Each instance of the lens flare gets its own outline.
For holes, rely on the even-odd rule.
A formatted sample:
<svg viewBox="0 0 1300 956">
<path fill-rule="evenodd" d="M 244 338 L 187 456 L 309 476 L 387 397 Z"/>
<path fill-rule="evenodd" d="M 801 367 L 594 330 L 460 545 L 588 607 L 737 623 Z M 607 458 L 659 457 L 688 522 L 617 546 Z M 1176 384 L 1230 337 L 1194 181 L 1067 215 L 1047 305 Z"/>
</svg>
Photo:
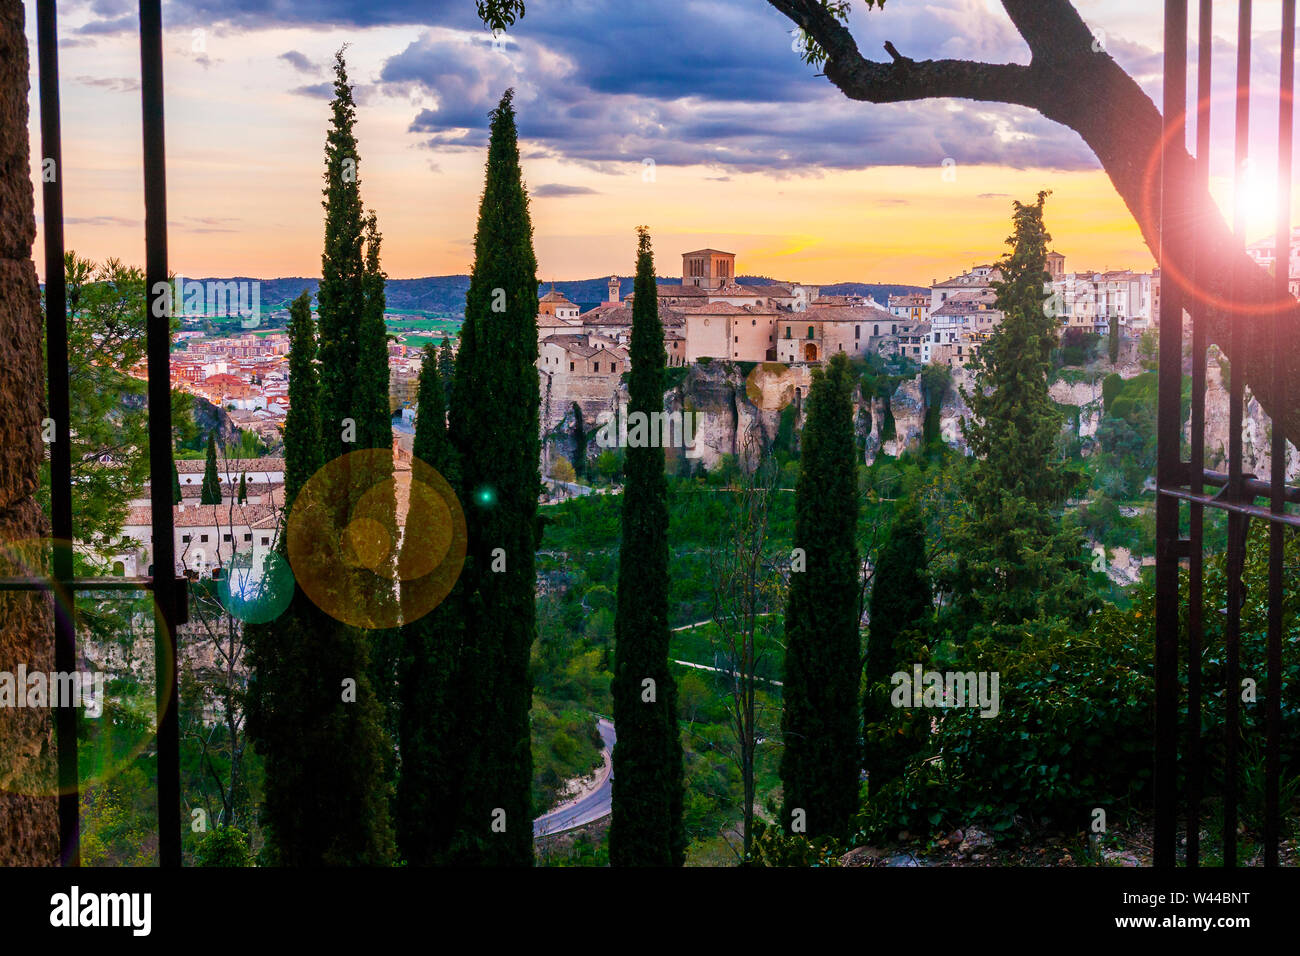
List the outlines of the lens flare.
<svg viewBox="0 0 1300 956">
<path fill-rule="evenodd" d="M 307 596 L 324 612 L 345 623 L 363 628 L 391 628 L 419 619 L 438 605 L 450 592 L 463 566 L 467 541 L 465 520 L 459 501 L 447 482 L 432 466 L 412 458 L 409 471 L 395 468 L 390 451 L 372 448 L 348 454 L 326 464 L 305 484 L 292 505 L 287 526 L 288 557 L 294 577 Z"/>
</svg>

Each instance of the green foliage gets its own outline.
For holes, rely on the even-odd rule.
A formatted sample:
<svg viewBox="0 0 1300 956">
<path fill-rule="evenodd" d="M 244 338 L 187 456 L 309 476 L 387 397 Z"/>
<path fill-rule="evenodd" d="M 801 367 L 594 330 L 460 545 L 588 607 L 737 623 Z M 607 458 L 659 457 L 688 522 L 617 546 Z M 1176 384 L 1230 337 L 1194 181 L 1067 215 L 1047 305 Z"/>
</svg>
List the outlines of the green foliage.
<svg viewBox="0 0 1300 956">
<path fill-rule="evenodd" d="M 573 402 L 572 408 L 574 415 L 574 453 L 572 467 L 576 478 L 584 478 L 587 468 L 587 452 L 588 438 L 581 409 L 577 402 Z"/>
<path fill-rule="evenodd" d="M 802 445 L 801 471 L 796 497 L 795 546 L 806 554 L 806 572 L 792 573 L 785 619 L 786 647 L 782 728 L 785 747 L 780 769 L 785 793 L 781 818 L 789 833 L 794 810 L 805 813 L 808 837 L 843 834 L 857 803 L 859 761 L 857 743 L 860 654 L 858 587 L 856 447 L 853 433 L 850 368 L 846 357 L 837 353 L 825 369 L 814 372 Z"/>
<path fill-rule="evenodd" d="M 668 665 L 670 637 L 668 626 L 668 510 L 664 449 L 657 445 L 628 447 L 626 454 L 617 608 L 614 621 L 615 645 L 613 690 L 614 719 L 620 735 L 614 754 L 610 858 L 613 865 L 666 866 L 683 864 L 686 842 L 682 821 L 682 749 L 677 723 L 676 686 Z M 638 229 L 638 250 L 631 338 L 628 413 L 648 415 L 662 410 L 666 359 L 655 288 L 655 274 L 649 234 L 644 228 Z"/>
<path fill-rule="evenodd" d="M 531 715 L 531 750 L 534 756 L 534 770 L 532 800 L 539 814 L 555 805 L 568 781 L 595 773 L 602 767 L 603 744 L 595 721 L 591 715 L 579 709 L 553 709 L 535 697 Z"/>
<path fill-rule="evenodd" d="M 238 828 L 231 826 L 224 826 L 209 831 L 198 840 L 194 852 L 194 864 L 201 867 L 249 867 L 253 865 L 253 858 L 248 844 L 247 835 Z"/>
<path fill-rule="evenodd" d="M 404 625 L 400 632 L 400 655 L 396 663 L 399 710 L 397 732 L 402 758 L 395 807 L 396 834 L 401 857 L 409 866 L 429 866 L 444 862 L 454 837 L 464 755 L 458 744 L 476 716 L 455 711 L 455 692 L 463 650 L 463 628 L 458 616 L 462 594 L 459 583 L 446 600 L 424 617 Z M 459 473 L 456 455 L 448 439 L 439 357 L 431 343 L 425 346 L 417 397 L 418 414 L 413 446 L 413 457 L 437 470 L 454 487 Z M 403 550 L 420 546 L 412 537 L 403 540 Z"/>
<path fill-rule="evenodd" d="M 623 459 L 621 453 L 612 449 L 605 449 L 598 456 L 595 463 L 597 472 L 604 482 L 611 482 L 615 480 L 622 474 L 623 466 Z"/>
<path fill-rule="evenodd" d="M 316 342 L 315 325 L 312 318 L 309 293 L 305 289 L 289 306 L 290 318 L 288 333 L 290 342 L 289 363 L 289 394 L 290 404 L 284 428 L 285 456 L 285 499 L 287 508 L 291 507 L 303 485 L 324 464 L 321 434 L 320 384 L 316 360 Z"/>
<path fill-rule="evenodd" d="M 1059 358 L 1059 364 L 1063 366 L 1082 366 L 1088 364 L 1093 358 L 1100 339 L 1099 334 L 1084 331 L 1075 327 L 1067 328 L 1061 339 L 1061 344 Z"/>
<path fill-rule="evenodd" d="M 131 499 L 140 496 L 149 470 L 146 383 L 126 373 L 146 359 L 146 301 L 144 272 L 112 258 L 99 265 L 69 250 L 64 259 L 68 325 L 73 533 L 78 543 L 120 537 Z M 184 392 L 172 392 L 173 444 L 193 437 L 192 398 Z M 50 477 L 48 460 L 42 465 L 38 498 L 48 516 L 50 507 Z M 173 329 L 179 327 L 179 320 L 172 320 Z"/>
<path fill-rule="evenodd" d="M 217 453 L 215 439 L 215 433 L 210 432 L 208 438 L 206 461 L 200 496 L 200 504 L 213 505 L 220 504 L 222 500 L 221 487 L 221 482 L 218 470 Z"/>
<path fill-rule="evenodd" d="M 998 262 L 1005 280 L 994 284 L 998 307 L 1006 316 L 973 360 L 974 389 L 962 392 L 973 414 L 962 428 L 975 457 L 965 475 L 963 491 L 971 513 L 952 519 L 943 584 L 955 595 L 944 623 L 952 637 L 967 638 L 996 634 L 1009 641 L 1017 640 L 1024 622 L 1043 617 L 1081 621 L 1096 603 L 1082 563 L 1083 539 L 1072 519 L 1059 517 L 1059 511 L 1081 482 L 1082 475 L 1064 461 L 1059 444 L 1065 417 L 1048 392 L 1051 354 L 1056 342 L 1056 321 L 1043 310 L 1047 235 L 1042 216 L 1046 193 L 1040 193 L 1034 205 L 1015 203 L 1014 234 L 1007 242 L 1013 249 Z"/>
<path fill-rule="evenodd" d="M 263 853 L 268 864 L 291 866 L 387 865 L 393 861 L 395 848 L 389 806 L 392 745 L 383 726 L 385 712 L 373 689 L 370 640 L 363 632 L 327 616 L 298 588 L 286 613 L 270 625 L 249 625 L 246 630 L 254 675 L 249 694 L 248 730 L 265 762 L 266 782 L 262 819 L 267 838 Z M 321 280 L 317 296 L 320 320 L 319 365 L 315 364 L 309 300 L 305 292 L 291 305 L 290 410 L 286 425 L 286 505 L 291 510 L 300 489 L 322 463 L 353 449 L 343 440 L 342 419 L 354 419 L 360 439 L 364 425 L 358 418 L 366 383 L 357 331 L 366 312 L 366 265 L 362 255 L 362 221 L 355 134 L 355 106 L 341 50 L 336 55 L 332 116 L 326 144 L 325 233 Z M 355 701 L 343 701 L 344 681 L 355 681 Z M 339 587 L 356 586 L 351 576 L 342 575 Z M 347 502 L 339 502 L 340 518 L 349 510 Z"/>
<path fill-rule="evenodd" d="M 920 375 L 920 384 L 925 403 L 925 416 L 923 426 L 923 444 L 928 449 L 933 449 L 937 443 L 941 443 L 940 426 L 941 405 L 951 386 L 951 371 L 948 366 L 932 363 L 922 369 Z"/>
<path fill-rule="evenodd" d="M 364 309 L 357 323 L 357 354 L 358 358 L 356 408 L 357 440 L 354 447 L 358 449 L 371 448 L 387 449 L 392 447 L 392 426 L 389 408 L 390 377 L 387 350 L 388 342 L 384 316 L 386 302 L 385 293 L 386 277 L 380 265 L 380 249 L 382 237 L 378 230 L 376 214 L 372 209 L 365 218 L 365 260 L 362 280 Z"/>
<path fill-rule="evenodd" d="M 495 32 L 504 31 L 507 27 L 512 25 L 525 14 L 525 5 L 523 0 L 476 0 L 478 16 L 488 28 Z"/>
<path fill-rule="evenodd" d="M 536 635 L 535 607 L 539 441 L 539 395 L 536 370 L 537 344 L 538 280 L 527 194 L 522 181 L 512 89 L 506 91 L 492 117 L 485 180 L 475 239 L 475 255 L 457 361 L 449 434 L 460 458 L 460 500 L 467 503 L 468 549 L 461 581 L 463 596 L 458 612 L 465 624 L 465 651 L 455 706 L 461 713 L 483 715 L 468 747 L 462 776 L 465 796 L 459 808 L 452 859 L 482 865 L 524 865 L 532 861 L 531 806 L 532 777 L 528 717 L 532 696 L 529 658 Z M 491 827 L 497 810 L 504 811 L 507 824 L 504 833 Z"/>
<path fill-rule="evenodd" d="M 1108 357 L 1109 361 L 1112 366 L 1118 363 L 1120 348 L 1120 325 L 1118 317 L 1111 317 L 1108 323 Z"/>
<path fill-rule="evenodd" d="M 891 709 L 889 703 L 890 675 L 920 659 L 921 641 L 914 629 L 925 625 L 932 611 L 931 590 L 927 566 L 925 531 L 918 509 L 912 501 L 905 499 L 896 512 L 885 542 L 877 558 L 870 599 L 870 628 L 867 647 L 863 704 L 864 762 L 873 789 L 897 775 L 904 757 L 915 748 L 906 745 L 914 739 L 914 733 L 896 734 L 891 723 L 886 734 L 877 732 L 877 725 L 885 721 Z"/>
<path fill-rule="evenodd" d="M 1103 405 L 1103 409 L 1108 412 L 1114 399 L 1124 387 L 1124 380 L 1116 373 L 1110 373 L 1103 380 L 1102 387 Z"/>
<path fill-rule="evenodd" d="M 367 301 L 370 289 L 363 250 L 365 222 L 360 191 L 359 156 L 355 134 L 356 108 L 342 50 L 335 55 L 331 119 L 326 141 L 324 182 L 325 231 L 321 278 L 316 295 L 320 329 L 319 368 L 321 387 L 321 437 L 327 462 L 355 449 L 343 439 L 343 420 L 354 421 L 358 439 L 366 436 L 360 387 L 363 374 L 360 335 L 365 319 L 372 318 Z"/>
<path fill-rule="evenodd" d="M 455 375 L 455 361 L 452 347 L 449 337 L 444 333 L 437 354 L 437 367 L 444 394 L 444 403 L 446 408 L 450 408 L 452 400 L 452 391 Z"/>
</svg>

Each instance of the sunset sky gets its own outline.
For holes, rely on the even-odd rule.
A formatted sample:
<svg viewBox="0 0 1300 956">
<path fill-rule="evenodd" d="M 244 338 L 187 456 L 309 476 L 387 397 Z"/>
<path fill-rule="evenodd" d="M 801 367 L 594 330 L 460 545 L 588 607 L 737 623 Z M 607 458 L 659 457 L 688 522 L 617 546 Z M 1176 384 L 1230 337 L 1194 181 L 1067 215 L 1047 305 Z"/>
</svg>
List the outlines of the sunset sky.
<svg viewBox="0 0 1300 956">
<path fill-rule="evenodd" d="M 233 0 L 164 1 L 170 267 L 187 277 L 319 275 L 322 232 L 320 193 L 332 54 L 343 44 L 357 95 L 362 199 L 378 212 L 387 274 L 398 279 L 469 271 L 489 112 L 507 86 L 514 86 L 541 279 L 577 279 L 632 271 L 637 224 L 651 227 L 660 275 L 678 275 L 681 252 L 709 245 L 738 253 L 737 272 L 815 283 L 849 281 L 927 284 L 997 256 L 1009 230 L 1010 202 L 1049 187 L 1048 225 L 1070 268 L 1152 268 L 1152 258 L 1114 189 L 1079 136 L 1028 110 L 951 100 L 880 106 L 849 101 L 794 53 L 790 24 L 763 0 L 529 0 L 526 18 L 498 43 L 477 23 L 473 0 Z M 135 0 L 93 0 L 59 4 L 67 246 L 86 256 L 144 263 L 138 24 Z M 1027 63 L 1029 54 L 996 0 L 890 0 L 883 12 L 856 7 L 851 26 L 864 54 L 880 57 L 885 39 L 915 59 L 949 56 Z M 1128 0 L 1078 0 L 1076 6 L 1118 61 L 1159 102 L 1161 4 Z M 1236 3 L 1217 3 L 1214 186 L 1223 203 L 1231 200 L 1231 81 Z M 1257 3 L 1255 82 L 1277 89 L 1277 4 Z M 26 1 L 31 68 L 32 171 L 40 217 L 39 138 L 34 1 Z M 1276 133 L 1276 96 L 1258 96 L 1252 148 L 1270 156 Z M 1261 180 L 1250 193 L 1252 239 L 1271 229 L 1269 186 Z"/>
</svg>

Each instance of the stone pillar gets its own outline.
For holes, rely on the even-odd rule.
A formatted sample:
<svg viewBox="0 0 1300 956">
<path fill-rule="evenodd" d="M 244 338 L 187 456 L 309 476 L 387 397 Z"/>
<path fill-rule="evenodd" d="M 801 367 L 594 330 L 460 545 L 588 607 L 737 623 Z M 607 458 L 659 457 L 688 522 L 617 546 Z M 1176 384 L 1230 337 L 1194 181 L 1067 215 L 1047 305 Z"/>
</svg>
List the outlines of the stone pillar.
<svg viewBox="0 0 1300 956">
<path fill-rule="evenodd" d="M 45 415 L 42 325 L 37 277 L 31 255 L 35 235 L 34 200 L 29 163 L 28 120 L 28 56 L 24 31 L 24 8 L 20 0 L 0 0 L 0 545 L 9 546 L 33 540 L 46 532 L 46 523 L 35 497 L 43 451 L 41 422 Z M 0 865 L 49 865 L 57 863 L 59 853 L 53 711 L 0 706 Z M 0 671 L 15 674 L 21 663 L 28 671 L 54 671 L 53 628 L 50 599 L 37 592 L 0 592 Z M 17 572 L 5 559 L 0 551 L 0 575 Z"/>
</svg>

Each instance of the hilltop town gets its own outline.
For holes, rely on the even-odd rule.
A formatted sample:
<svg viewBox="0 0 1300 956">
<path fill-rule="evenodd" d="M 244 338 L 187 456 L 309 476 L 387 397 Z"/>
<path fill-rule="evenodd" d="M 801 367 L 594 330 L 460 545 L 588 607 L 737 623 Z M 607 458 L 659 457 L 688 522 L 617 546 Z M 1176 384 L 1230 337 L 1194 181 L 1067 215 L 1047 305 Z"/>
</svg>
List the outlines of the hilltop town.
<svg viewBox="0 0 1300 956">
<path fill-rule="evenodd" d="M 934 281 L 927 291 L 890 296 L 884 304 L 867 295 L 824 295 L 818 285 L 799 283 L 743 284 L 737 280 L 736 253 L 707 248 L 681 253 L 681 281 L 656 285 L 668 367 L 679 368 L 712 362 L 775 363 L 789 370 L 789 380 L 807 386 L 808 372 L 834 355 L 904 357 L 921 366 L 937 363 L 957 370 L 967 366 L 1002 320 L 993 286 L 1002 276 L 995 265 L 979 264 L 947 279 Z M 283 461 L 275 456 L 288 408 L 288 334 L 276 331 L 213 336 L 199 329 L 181 327 L 172 359 L 172 386 L 216 405 L 236 429 L 256 432 L 274 454 L 265 458 L 220 460 L 223 505 L 199 504 L 203 461 L 177 461 L 181 499 L 175 510 L 176 553 L 185 570 L 201 574 L 247 552 L 255 561 L 273 546 L 283 503 Z M 553 288 L 540 296 L 537 323 L 542 432 L 558 429 L 576 406 L 590 423 L 614 407 L 628 366 L 634 295 L 620 295 L 621 278 L 610 276 L 606 301 L 586 310 Z M 1059 315 L 1062 331 L 1106 334 L 1112 321 L 1131 337 L 1153 326 L 1159 307 L 1160 275 L 1129 271 L 1067 271 L 1065 255 L 1052 251 L 1046 259 L 1051 285 L 1045 306 Z M 389 343 L 390 407 L 394 415 L 394 449 L 399 468 L 408 468 L 422 350 L 395 336 Z M 151 574 L 148 502 L 148 486 L 132 504 L 120 540 L 109 545 L 116 568 L 128 574 Z M 1251 253 L 1262 259 L 1272 255 L 1261 243 Z M 241 479 L 246 484 L 244 500 L 236 500 Z M 1300 256 L 1300 230 L 1291 257 Z"/>
</svg>

